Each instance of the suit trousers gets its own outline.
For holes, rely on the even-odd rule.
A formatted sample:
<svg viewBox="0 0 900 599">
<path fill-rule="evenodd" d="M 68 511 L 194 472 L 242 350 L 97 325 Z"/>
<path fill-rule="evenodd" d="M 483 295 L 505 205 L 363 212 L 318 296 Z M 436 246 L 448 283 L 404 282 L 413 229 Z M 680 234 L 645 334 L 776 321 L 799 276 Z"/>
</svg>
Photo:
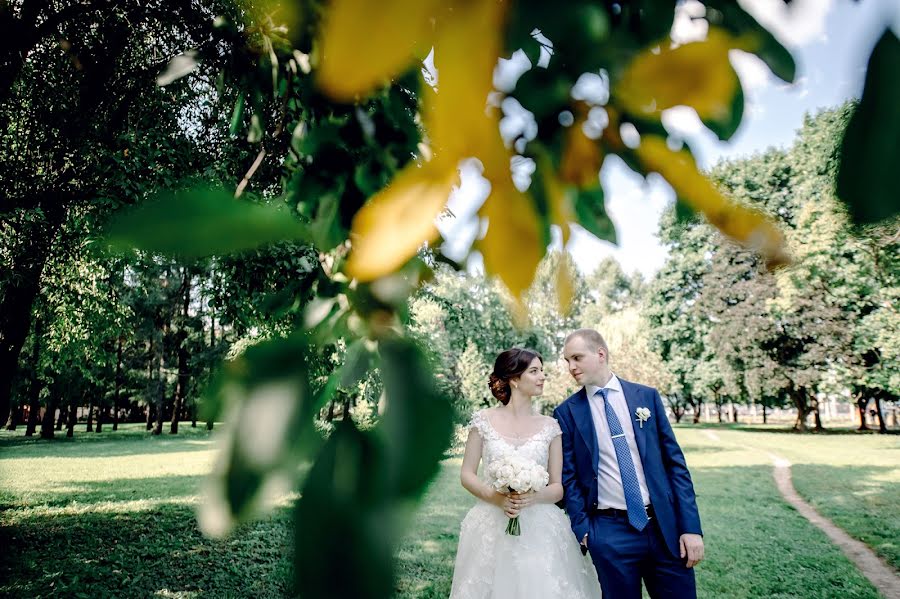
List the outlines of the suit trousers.
<svg viewBox="0 0 900 599">
<path fill-rule="evenodd" d="M 588 548 L 597 571 L 604 599 L 642 599 L 641 584 L 642 579 L 652 599 L 695 599 L 697 595 L 694 571 L 684 565 L 684 560 L 670 554 L 655 518 L 652 518 L 643 531 L 638 531 L 629 524 L 625 516 L 592 514 L 590 518 L 590 531 L 588 537 Z"/>
</svg>

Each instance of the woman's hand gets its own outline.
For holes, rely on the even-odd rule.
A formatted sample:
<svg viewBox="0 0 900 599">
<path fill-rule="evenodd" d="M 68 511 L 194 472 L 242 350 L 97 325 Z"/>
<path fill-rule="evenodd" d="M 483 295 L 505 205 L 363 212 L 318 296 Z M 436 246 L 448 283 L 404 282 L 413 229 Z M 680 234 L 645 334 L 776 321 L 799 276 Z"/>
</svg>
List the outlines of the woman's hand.
<svg viewBox="0 0 900 599">
<path fill-rule="evenodd" d="M 538 499 L 538 493 L 532 491 L 525 493 L 512 493 L 509 497 L 517 512 L 535 503 Z"/>
<path fill-rule="evenodd" d="M 493 497 L 493 503 L 502 509 L 509 519 L 518 516 L 519 511 L 511 495 L 496 491 Z"/>
</svg>

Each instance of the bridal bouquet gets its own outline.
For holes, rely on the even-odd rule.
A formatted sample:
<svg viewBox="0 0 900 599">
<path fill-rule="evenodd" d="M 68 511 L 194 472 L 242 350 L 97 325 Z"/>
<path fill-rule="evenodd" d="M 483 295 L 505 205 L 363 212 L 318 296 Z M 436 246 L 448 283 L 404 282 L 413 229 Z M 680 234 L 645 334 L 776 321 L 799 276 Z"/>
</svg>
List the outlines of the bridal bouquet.
<svg viewBox="0 0 900 599">
<path fill-rule="evenodd" d="M 487 474 L 492 483 L 493 488 L 499 492 L 525 493 L 538 490 L 546 486 L 549 481 L 549 474 L 544 467 L 529 459 L 510 452 L 492 461 L 487 468 Z M 507 534 L 515 536 L 520 535 L 520 525 L 517 516 L 509 520 L 506 529 Z"/>
</svg>

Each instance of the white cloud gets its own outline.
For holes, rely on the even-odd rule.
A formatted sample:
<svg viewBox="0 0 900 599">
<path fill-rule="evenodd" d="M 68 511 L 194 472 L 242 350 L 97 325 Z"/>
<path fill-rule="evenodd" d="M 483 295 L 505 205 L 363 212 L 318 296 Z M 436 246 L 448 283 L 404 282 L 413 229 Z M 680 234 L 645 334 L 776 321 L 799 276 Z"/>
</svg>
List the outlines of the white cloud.
<svg viewBox="0 0 900 599">
<path fill-rule="evenodd" d="M 738 0 L 739 4 L 775 35 L 779 40 L 788 45 L 795 46 L 803 46 L 815 41 L 821 41 L 825 35 L 826 17 L 832 6 L 834 0 L 794 0 L 787 6 L 783 0 Z"/>
</svg>

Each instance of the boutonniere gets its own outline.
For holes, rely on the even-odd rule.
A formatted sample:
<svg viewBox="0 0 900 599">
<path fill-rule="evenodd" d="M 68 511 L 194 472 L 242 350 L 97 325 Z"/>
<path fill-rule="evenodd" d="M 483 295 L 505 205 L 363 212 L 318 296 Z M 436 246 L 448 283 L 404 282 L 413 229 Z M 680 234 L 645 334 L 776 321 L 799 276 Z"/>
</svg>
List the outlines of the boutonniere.
<svg viewBox="0 0 900 599">
<path fill-rule="evenodd" d="M 642 428 L 644 423 L 650 418 L 651 414 L 650 410 L 645 407 L 638 407 L 635 413 L 636 419 L 640 424 L 640 428 Z"/>
</svg>

